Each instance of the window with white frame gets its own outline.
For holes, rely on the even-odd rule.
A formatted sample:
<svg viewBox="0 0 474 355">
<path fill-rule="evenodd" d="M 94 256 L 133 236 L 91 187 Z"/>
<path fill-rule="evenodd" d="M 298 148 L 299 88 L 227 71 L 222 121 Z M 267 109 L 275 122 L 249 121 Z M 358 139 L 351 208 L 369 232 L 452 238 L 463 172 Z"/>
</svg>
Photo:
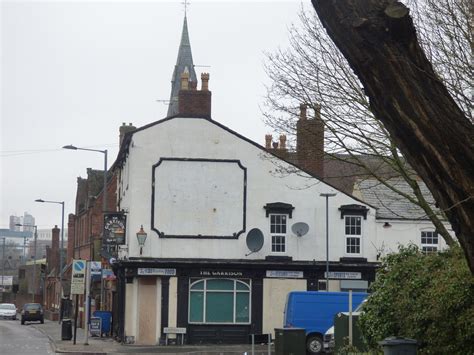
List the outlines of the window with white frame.
<svg viewBox="0 0 474 355">
<path fill-rule="evenodd" d="M 347 215 L 345 218 L 345 225 L 346 247 L 346 254 L 354 254 L 356 255 L 361 254 L 361 216 L 351 216 Z"/>
<path fill-rule="evenodd" d="M 438 233 L 435 231 L 422 231 L 421 234 L 421 243 L 422 251 L 426 253 L 435 252 L 438 250 L 438 240 L 439 242 Z"/>
<path fill-rule="evenodd" d="M 250 311 L 251 289 L 249 280 L 226 279 L 201 279 L 191 281 L 189 295 L 189 323 L 200 324 L 250 324 Z"/>
<path fill-rule="evenodd" d="M 286 244 L 287 222 L 287 215 L 283 214 L 270 214 L 270 222 L 271 244 L 272 252 L 277 253 L 286 253 Z"/>
</svg>

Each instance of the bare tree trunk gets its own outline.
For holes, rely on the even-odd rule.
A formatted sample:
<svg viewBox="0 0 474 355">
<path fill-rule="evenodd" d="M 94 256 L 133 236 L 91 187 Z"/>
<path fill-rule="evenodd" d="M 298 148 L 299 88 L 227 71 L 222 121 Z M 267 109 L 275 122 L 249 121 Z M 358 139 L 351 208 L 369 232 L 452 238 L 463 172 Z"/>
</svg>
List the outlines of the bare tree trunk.
<svg viewBox="0 0 474 355">
<path fill-rule="evenodd" d="M 439 206 L 446 214 L 466 255 L 471 272 L 474 274 L 474 129 L 472 123 L 468 120 L 449 94 L 446 88 L 437 76 L 418 43 L 415 29 L 407 8 L 399 2 L 387 0 L 312 0 L 313 5 L 329 35 L 344 55 L 359 78 L 370 101 L 371 109 L 377 118 L 381 120 L 404 156 L 428 186 Z"/>
</svg>

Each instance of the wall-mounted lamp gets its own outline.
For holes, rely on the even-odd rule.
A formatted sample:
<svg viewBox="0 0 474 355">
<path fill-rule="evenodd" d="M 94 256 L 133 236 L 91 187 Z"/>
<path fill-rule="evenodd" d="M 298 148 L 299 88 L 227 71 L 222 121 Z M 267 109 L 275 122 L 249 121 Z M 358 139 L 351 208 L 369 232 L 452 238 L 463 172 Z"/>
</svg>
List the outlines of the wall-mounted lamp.
<svg viewBox="0 0 474 355">
<path fill-rule="evenodd" d="M 139 246 L 140 246 L 140 255 L 142 255 L 142 250 L 144 245 L 147 238 L 147 233 L 144 231 L 143 226 L 142 224 L 141 227 L 139 231 L 136 234 Z"/>
<path fill-rule="evenodd" d="M 389 222 L 385 222 L 383 226 L 383 228 L 389 228 L 393 226 L 389 223 Z"/>
</svg>

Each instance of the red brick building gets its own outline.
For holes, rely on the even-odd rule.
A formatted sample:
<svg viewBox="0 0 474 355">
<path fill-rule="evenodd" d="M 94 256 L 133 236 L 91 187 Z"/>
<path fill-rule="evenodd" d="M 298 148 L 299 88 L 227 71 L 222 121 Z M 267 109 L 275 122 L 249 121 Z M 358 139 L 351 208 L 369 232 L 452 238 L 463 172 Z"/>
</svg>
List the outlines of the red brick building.
<svg viewBox="0 0 474 355">
<path fill-rule="evenodd" d="M 104 171 L 91 169 L 87 169 L 87 178 L 78 177 L 76 194 L 75 213 L 68 216 L 68 226 L 67 265 L 69 266 L 65 277 L 70 281 L 70 267 L 73 259 L 79 259 L 95 261 L 102 261 L 102 268 L 109 269 L 108 258 L 104 257 L 102 250 L 103 222 L 104 222 L 103 199 L 103 187 Z M 97 309 L 103 310 L 112 311 L 115 286 L 115 282 L 109 278 L 102 282 L 96 279 L 91 284 L 91 312 Z M 117 211 L 117 176 L 110 170 L 107 176 L 107 212 L 113 212 Z M 85 308 L 84 297 L 79 297 L 79 325 L 83 322 Z M 125 122 L 120 128 L 120 142 L 125 134 L 125 133 L 136 128 L 130 124 L 126 126 Z"/>
</svg>

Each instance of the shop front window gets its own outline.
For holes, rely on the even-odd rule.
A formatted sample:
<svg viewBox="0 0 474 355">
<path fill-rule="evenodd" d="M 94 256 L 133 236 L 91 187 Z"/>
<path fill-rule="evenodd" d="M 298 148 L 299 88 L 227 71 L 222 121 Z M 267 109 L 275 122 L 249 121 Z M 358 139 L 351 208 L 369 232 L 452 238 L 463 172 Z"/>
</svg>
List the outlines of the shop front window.
<svg viewBox="0 0 474 355">
<path fill-rule="evenodd" d="M 201 323 L 205 324 L 210 323 L 241 324 L 246 324 L 250 323 L 250 282 L 246 280 L 218 279 L 202 279 L 192 282 L 190 286 L 189 317 L 189 323 Z"/>
</svg>

